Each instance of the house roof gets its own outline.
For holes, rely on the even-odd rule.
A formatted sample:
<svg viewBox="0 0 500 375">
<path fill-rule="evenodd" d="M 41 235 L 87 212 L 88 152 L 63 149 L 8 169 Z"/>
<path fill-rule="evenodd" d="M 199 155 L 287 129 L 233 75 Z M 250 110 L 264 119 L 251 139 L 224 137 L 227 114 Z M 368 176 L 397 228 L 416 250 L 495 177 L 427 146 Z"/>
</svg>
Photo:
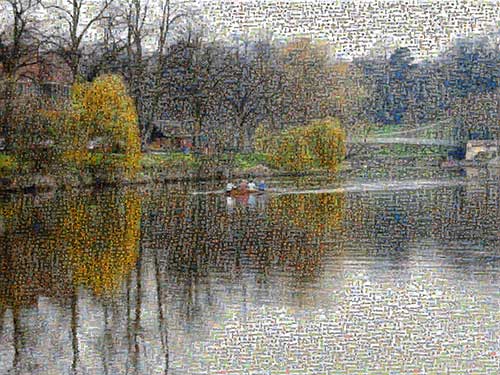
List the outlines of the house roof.
<svg viewBox="0 0 500 375">
<path fill-rule="evenodd" d="M 180 121 L 178 120 L 157 120 L 155 123 L 155 128 L 162 136 L 167 137 L 193 137 L 193 129 L 194 121 L 190 119 Z"/>
<path fill-rule="evenodd" d="M 467 146 L 472 147 L 476 147 L 487 146 L 492 147 L 497 145 L 498 144 L 496 140 L 471 140 L 467 142 Z"/>
</svg>

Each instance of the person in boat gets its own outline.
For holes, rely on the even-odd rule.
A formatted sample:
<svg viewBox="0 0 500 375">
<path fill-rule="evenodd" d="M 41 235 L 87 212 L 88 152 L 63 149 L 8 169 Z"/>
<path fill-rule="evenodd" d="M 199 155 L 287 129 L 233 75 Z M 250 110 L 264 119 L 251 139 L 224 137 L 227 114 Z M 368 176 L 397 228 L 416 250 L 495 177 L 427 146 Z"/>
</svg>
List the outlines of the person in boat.
<svg viewBox="0 0 500 375">
<path fill-rule="evenodd" d="M 235 199 L 229 195 L 229 196 L 226 197 L 227 208 L 227 212 L 230 213 L 232 213 L 234 209 L 235 203 Z"/>
<path fill-rule="evenodd" d="M 241 193 L 247 193 L 248 185 L 247 181 L 246 180 L 242 180 L 240 183 L 238 189 L 240 194 Z"/>
<path fill-rule="evenodd" d="M 261 180 L 258 185 L 258 190 L 262 192 L 266 190 L 267 187 L 264 181 L 265 180 Z"/>
<path fill-rule="evenodd" d="M 251 191 L 257 191 L 257 187 L 255 183 L 252 181 L 251 180 L 248 184 L 248 190 Z"/>
<path fill-rule="evenodd" d="M 231 193 L 236 187 L 232 182 L 228 182 L 226 186 L 226 193 Z"/>
</svg>

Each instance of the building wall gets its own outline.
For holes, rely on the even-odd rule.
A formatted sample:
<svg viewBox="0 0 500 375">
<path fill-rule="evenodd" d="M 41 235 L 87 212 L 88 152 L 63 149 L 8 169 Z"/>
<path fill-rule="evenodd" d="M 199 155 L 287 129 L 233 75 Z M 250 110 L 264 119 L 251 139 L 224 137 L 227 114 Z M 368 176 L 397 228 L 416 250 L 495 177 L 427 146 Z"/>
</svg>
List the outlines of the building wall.
<svg viewBox="0 0 500 375">
<path fill-rule="evenodd" d="M 497 153 L 497 145 L 496 141 L 486 140 L 476 140 L 474 141 L 470 141 L 467 143 L 466 154 L 466 160 L 474 160 L 479 153 L 484 153 L 488 154 L 489 158 L 495 157 Z"/>
</svg>

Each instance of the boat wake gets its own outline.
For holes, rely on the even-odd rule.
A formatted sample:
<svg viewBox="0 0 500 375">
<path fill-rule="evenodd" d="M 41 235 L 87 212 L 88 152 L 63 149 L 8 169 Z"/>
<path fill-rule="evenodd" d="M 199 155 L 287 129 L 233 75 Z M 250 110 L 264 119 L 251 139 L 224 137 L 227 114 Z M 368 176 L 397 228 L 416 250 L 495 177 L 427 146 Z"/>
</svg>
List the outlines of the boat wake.
<svg viewBox="0 0 500 375">
<path fill-rule="evenodd" d="M 448 180 L 439 181 L 439 180 L 409 180 L 396 181 L 392 180 L 388 181 L 380 181 L 368 183 L 346 183 L 339 187 L 301 190 L 277 191 L 277 194 L 314 194 L 331 193 L 354 192 L 385 191 L 412 190 L 430 189 L 435 188 L 449 186 L 457 186 L 465 184 L 465 180 Z"/>
<path fill-rule="evenodd" d="M 352 192 L 387 191 L 430 189 L 440 187 L 465 185 L 465 180 L 461 179 L 447 179 L 445 180 L 404 180 L 396 181 L 392 180 L 371 182 L 367 183 L 351 182 L 352 183 L 347 182 L 339 186 L 322 188 L 296 190 L 288 188 L 289 189 L 271 188 L 265 192 L 273 195 L 311 194 L 337 193 Z M 213 191 L 198 191 L 190 193 L 193 195 L 203 195 L 224 194 L 225 190 L 215 190 Z"/>
</svg>

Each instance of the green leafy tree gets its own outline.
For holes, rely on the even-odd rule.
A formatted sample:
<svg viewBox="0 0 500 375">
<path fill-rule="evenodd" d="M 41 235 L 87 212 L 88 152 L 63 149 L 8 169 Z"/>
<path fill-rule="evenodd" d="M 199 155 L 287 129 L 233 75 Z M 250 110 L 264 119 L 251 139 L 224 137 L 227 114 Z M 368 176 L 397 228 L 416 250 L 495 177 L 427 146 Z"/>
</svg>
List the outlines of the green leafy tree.
<svg viewBox="0 0 500 375">
<path fill-rule="evenodd" d="M 337 119 L 329 118 L 311 121 L 308 125 L 291 128 L 273 136 L 269 136 L 263 128 L 260 128 L 256 138 L 256 148 L 261 152 L 265 153 L 269 162 L 273 167 L 290 171 L 304 171 L 313 168 L 325 169 L 331 171 L 335 171 L 345 154 L 345 132 L 340 128 L 340 123 Z"/>
</svg>

